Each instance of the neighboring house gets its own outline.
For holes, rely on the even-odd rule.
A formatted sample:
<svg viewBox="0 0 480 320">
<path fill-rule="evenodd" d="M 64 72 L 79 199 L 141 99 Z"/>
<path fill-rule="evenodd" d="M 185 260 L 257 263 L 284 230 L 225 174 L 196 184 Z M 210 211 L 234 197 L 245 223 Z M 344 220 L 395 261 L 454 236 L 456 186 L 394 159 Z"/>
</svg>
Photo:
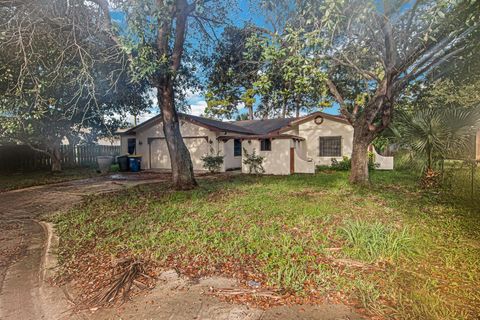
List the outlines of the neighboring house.
<svg viewBox="0 0 480 320">
<path fill-rule="evenodd" d="M 352 152 L 353 128 L 343 117 L 316 112 L 304 117 L 226 122 L 185 114 L 179 114 L 181 130 L 185 143 L 190 152 L 194 170 L 204 170 L 201 157 L 210 153 L 224 155 L 224 161 L 222 171 L 240 169 L 247 174 L 250 169 L 242 163 L 245 156 L 244 151 L 251 155 L 255 149 L 255 153 L 264 157 L 263 165 L 266 174 L 287 175 L 293 173 L 315 173 L 315 165 L 330 165 L 333 158 L 341 160 L 343 156 L 350 157 Z M 170 169 L 170 159 L 163 131 L 161 117 L 156 116 L 130 129 L 119 133 L 121 137 L 122 153 L 138 154 L 142 156 L 142 169 Z"/>
</svg>

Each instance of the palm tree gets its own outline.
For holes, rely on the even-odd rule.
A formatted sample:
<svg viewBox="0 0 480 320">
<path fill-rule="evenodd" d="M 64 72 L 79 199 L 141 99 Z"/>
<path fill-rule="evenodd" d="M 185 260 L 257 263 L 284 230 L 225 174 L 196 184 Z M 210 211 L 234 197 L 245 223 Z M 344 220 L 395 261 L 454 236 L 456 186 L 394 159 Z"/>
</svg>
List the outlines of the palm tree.
<svg viewBox="0 0 480 320">
<path fill-rule="evenodd" d="M 466 159 L 473 152 L 472 147 L 473 147 L 472 138 L 475 134 L 476 130 L 480 127 L 480 108 L 456 108 L 425 108 L 409 113 L 405 112 L 398 114 L 392 130 L 395 134 L 397 142 L 404 148 L 416 159 L 422 160 L 423 165 L 425 172 L 433 172 L 433 168 L 436 161 L 447 158 Z"/>
</svg>

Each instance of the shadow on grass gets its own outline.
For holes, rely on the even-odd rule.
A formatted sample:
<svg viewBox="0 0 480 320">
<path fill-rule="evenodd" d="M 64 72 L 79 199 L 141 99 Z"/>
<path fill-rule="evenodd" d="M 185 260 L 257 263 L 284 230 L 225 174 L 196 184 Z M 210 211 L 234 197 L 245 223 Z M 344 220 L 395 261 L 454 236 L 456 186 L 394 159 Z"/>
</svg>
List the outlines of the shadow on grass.
<svg viewBox="0 0 480 320">
<path fill-rule="evenodd" d="M 0 192 L 25 188 L 35 186 L 69 181 L 100 176 L 93 167 L 78 167 L 76 168 L 66 168 L 60 172 L 55 173 L 47 170 L 41 171 L 32 171 L 8 173 L 0 173 Z"/>
</svg>

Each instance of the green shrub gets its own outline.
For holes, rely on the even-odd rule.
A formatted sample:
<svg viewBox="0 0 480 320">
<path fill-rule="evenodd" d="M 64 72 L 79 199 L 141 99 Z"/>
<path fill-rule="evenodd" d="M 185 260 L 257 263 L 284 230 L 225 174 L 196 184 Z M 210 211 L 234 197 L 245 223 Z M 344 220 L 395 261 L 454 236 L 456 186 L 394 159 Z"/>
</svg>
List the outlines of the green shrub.
<svg viewBox="0 0 480 320">
<path fill-rule="evenodd" d="M 248 166 L 249 170 L 249 173 L 256 173 L 256 174 L 265 172 L 265 170 L 263 167 L 263 163 L 264 157 L 261 156 L 256 154 L 255 150 L 254 148 L 252 154 L 249 154 L 245 148 L 244 147 L 243 151 L 245 158 L 243 161 L 244 164 Z"/>
<path fill-rule="evenodd" d="M 215 155 L 211 153 L 200 158 L 203 162 L 203 167 L 208 170 L 210 171 L 208 172 L 214 173 L 219 171 L 223 163 L 223 156 L 219 154 Z"/>
<path fill-rule="evenodd" d="M 316 170 L 315 168 L 316 172 L 325 171 L 332 170 L 330 166 L 328 165 L 316 165 Z"/>
<path fill-rule="evenodd" d="M 328 170 L 343 171 L 349 171 L 351 168 L 351 160 L 348 156 L 344 156 L 343 155 L 342 160 L 339 161 L 335 158 L 331 158 L 331 164 L 330 166 L 322 165 L 317 165 L 316 167 L 316 171 Z M 368 154 L 368 166 L 369 170 L 373 170 L 377 167 L 377 163 L 376 165 L 374 159 L 374 155 L 371 151 Z"/>
<path fill-rule="evenodd" d="M 331 159 L 331 169 L 339 171 L 347 171 L 351 169 L 351 159 L 346 156 L 343 156 L 342 160 L 340 161 L 334 158 Z"/>
<path fill-rule="evenodd" d="M 379 164 L 377 163 L 375 163 L 375 157 L 374 153 L 369 151 L 368 154 L 368 169 L 371 170 L 369 171 L 374 170 L 379 167 Z"/>
</svg>

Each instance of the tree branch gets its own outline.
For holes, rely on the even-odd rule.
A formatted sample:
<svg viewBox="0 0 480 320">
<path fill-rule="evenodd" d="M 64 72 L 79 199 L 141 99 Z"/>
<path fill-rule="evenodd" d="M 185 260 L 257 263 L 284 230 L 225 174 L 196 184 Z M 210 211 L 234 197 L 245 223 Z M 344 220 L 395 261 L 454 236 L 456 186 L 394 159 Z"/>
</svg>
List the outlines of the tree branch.
<svg viewBox="0 0 480 320">
<path fill-rule="evenodd" d="M 343 54 L 342 57 L 347 61 L 344 61 L 340 59 L 335 57 L 331 57 L 331 59 L 341 65 L 352 68 L 353 69 L 363 77 L 370 80 L 374 80 L 378 82 L 381 80 L 372 72 L 367 70 L 365 70 L 360 68 L 345 56 Z"/>
<path fill-rule="evenodd" d="M 382 23 L 381 21 L 382 30 L 384 35 L 385 49 L 384 56 L 387 75 L 385 76 L 392 76 L 396 73 L 395 68 L 397 56 L 396 55 L 397 50 L 393 33 L 392 25 L 391 24 L 387 17 L 382 17 Z"/>
<path fill-rule="evenodd" d="M 395 91 L 397 91 L 404 87 L 412 80 L 414 80 L 423 75 L 427 73 L 436 66 L 440 65 L 446 61 L 450 58 L 461 52 L 468 47 L 464 46 L 457 49 L 444 54 L 438 56 L 422 68 L 418 70 L 414 70 L 398 81 L 394 88 Z"/>
<path fill-rule="evenodd" d="M 335 85 L 331 79 L 327 78 L 326 81 L 328 87 L 330 92 L 335 98 L 340 105 L 341 109 L 341 113 L 345 116 L 350 123 L 351 124 L 353 124 L 354 120 L 354 119 L 351 113 L 347 110 L 345 101 Z"/>
<path fill-rule="evenodd" d="M 175 40 L 173 49 L 172 54 L 172 69 L 175 73 L 179 69 L 184 48 L 185 37 L 187 25 L 187 20 L 190 10 L 194 10 L 195 7 L 189 6 L 185 0 L 177 0 L 176 16 L 175 35 Z"/>
<path fill-rule="evenodd" d="M 114 34 L 111 21 L 111 17 L 109 7 L 108 1 L 106 0 L 90 0 L 93 2 L 97 4 L 100 8 L 103 14 L 103 20 L 104 30 L 115 43 L 119 46 L 121 45 L 121 42 L 119 38 Z"/>
<path fill-rule="evenodd" d="M 171 25 L 175 11 L 173 5 L 170 9 L 170 12 L 167 11 L 169 18 L 164 18 L 160 17 L 157 21 L 158 21 L 159 28 L 157 36 L 157 50 L 160 57 L 168 54 L 168 47 L 171 29 Z M 163 5 L 163 0 L 157 0 L 157 5 L 160 9 Z"/>
</svg>

